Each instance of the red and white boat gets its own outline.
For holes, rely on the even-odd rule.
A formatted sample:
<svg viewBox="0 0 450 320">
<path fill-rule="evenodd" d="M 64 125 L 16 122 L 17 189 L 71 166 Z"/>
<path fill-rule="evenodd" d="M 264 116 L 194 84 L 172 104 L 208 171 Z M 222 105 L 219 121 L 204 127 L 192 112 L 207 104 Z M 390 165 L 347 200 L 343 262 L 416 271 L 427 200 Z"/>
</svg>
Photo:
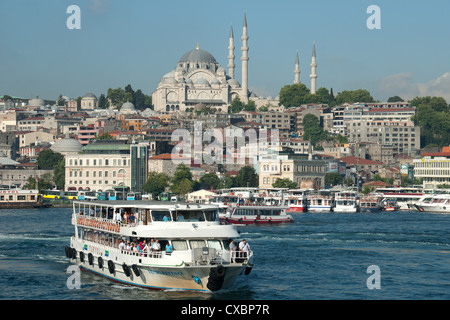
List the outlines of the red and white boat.
<svg viewBox="0 0 450 320">
<path fill-rule="evenodd" d="M 299 213 L 306 212 L 308 209 L 308 200 L 306 195 L 307 191 L 308 190 L 300 189 L 294 189 L 286 192 L 284 196 L 284 204 L 289 207 L 286 211 L 288 213 Z"/>
</svg>

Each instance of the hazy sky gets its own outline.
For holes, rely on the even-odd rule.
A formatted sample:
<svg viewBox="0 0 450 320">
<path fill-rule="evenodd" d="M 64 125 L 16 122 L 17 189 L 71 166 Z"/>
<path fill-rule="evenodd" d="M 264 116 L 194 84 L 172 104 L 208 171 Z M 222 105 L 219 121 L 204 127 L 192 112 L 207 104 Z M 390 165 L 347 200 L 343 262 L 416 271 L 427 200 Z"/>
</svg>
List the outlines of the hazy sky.
<svg viewBox="0 0 450 320">
<path fill-rule="evenodd" d="M 162 76 L 174 69 L 181 56 L 199 43 L 201 49 L 209 51 L 227 71 L 228 39 L 231 22 L 234 27 L 236 78 L 241 81 L 241 40 L 244 9 L 247 15 L 249 38 L 249 89 L 262 96 L 277 96 L 282 86 L 293 83 L 295 55 L 298 48 L 300 56 L 300 81 L 310 87 L 310 70 L 312 43 L 316 41 L 317 61 L 317 87 L 333 88 L 335 94 L 343 90 L 368 89 L 376 99 L 385 101 L 389 96 L 398 95 L 406 99 L 419 95 L 443 95 L 450 103 L 450 0 L 369 0 L 320 0 L 314 1 L 288 0 L 169 0 L 164 1 L 146 0 L 125 1 L 121 0 L 0 0 L 0 93 L 27 98 L 38 95 L 44 99 L 56 99 L 60 93 L 74 99 L 90 91 L 98 96 L 109 88 L 125 87 L 127 83 L 149 95 L 153 92 Z M 78 5 L 81 10 L 81 30 L 69 30 L 65 24 L 70 15 L 66 11 L 69 5 Z M 381 30 L 369 30 L 365 22 L 372 15 L 366 12 L 369 5 L 378 5 L 381 10 Z"/>
</svg>

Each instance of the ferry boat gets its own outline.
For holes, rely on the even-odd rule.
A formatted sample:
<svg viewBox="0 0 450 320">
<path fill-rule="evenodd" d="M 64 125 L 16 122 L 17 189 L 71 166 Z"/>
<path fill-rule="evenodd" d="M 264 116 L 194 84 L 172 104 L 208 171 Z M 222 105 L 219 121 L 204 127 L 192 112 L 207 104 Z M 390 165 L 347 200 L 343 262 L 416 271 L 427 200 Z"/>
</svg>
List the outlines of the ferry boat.
<svg viewBox="0 0 450 320">
<path fill-rule="evenodd" d="M 427 195 L 425 196 L 412 206 L 418 211 L 423 212 L 450 213 L 450 194 L 436 194 L 434 195 Z"/>
<path fill-rule="evenodd" d="M 306 197 L 307 190 L 301 189 L 294 189 L 287 191 L 284 196 L 284 204 L 289 207 L 286 211 L 288 213 L 300 213 L 308 211 L 308 204 L 307 195 Z"/>
<path fill-rule="evenodd" d="M 370 194 L 366 195 L 365 195 L 360 198 L 360 212 L 363 213 L 372 213 L 377 212 L 381 210 L 381 195 L 377 195 Z"/>
<path fill-rule="evenodd" d="M 256 224 L 271 224 L 290 223 L 294 221 L 291 215 L 286 214 L 286 210 L 290 207 L 284 206 L 270 206 L 264 205 L 260 206 L 256 205 L 238 205 L 240 206 L 232 207 L 228 208 L 226 214 L 221 216 L 220 220 L 227 224 L 237 224 L 241 225 Z"/>
<path fill-rule="evenodd" d="M 359 210 L 358 195 L 356 191 L 340 191 L 335 194 L 335 205 L 333 210 L 336 212 L 347 213 L 351 213 L 358 212 Z"/>
<path fill-rule="evenodd" d="M 0 209 L 8 209 L 31 208 L 45 208 L 53 206 L 49 203 L 44 203 L 42 195 L 40 194 L 38 190 L 33 190 L 11 189 L 2 189 L 0 192 Z"/>
<path fill-rule="evenodd" d="M 330 191 L 324 190 L 319 190 L 319 191 L 312 193 L 311 193 L 307 195 L 308 205 L 308 212 L 329 212 L 332 210 L 333 206 L 333 198 Z"/>
<path fill-rule="evenodd" d="M 410 206 L 417 202 L 424 194 L 422 188 L 394 187 L 391 188 L 378 188 L 374 191 L 382 194 L 384 198 L 389 199 L 394 199 L 397 203 L 399 207 L 399 210 L 410 210 Z"/>
<path fill-rule="evenodd" d="M 386 198 L 382 200 L 381 205 L 381 210 L 384 211 L 398 211 L 400 207 L 396 200 L 397 199 L 392 199 Z"/>
<path fill-rule="evenodd" d="M 75 233 L 70 240 L 70 245 L 65 248 L 66 256 L 78 266 L 114 281 L 154 290 L 182 290 L 212 292 L 231 287 L 240 274 L 248 275 L 253 267 L 253 251 L 242 252 L 230 250 L 229 241 L 240 237 L 234 225 L 221 225 L 218 218 L 218 208 L 214 205 L 207 205 L 153 201 L 121 201 L 73 201 L 72 223 L 75 228 Z M 129 250 L 123 243 L 132 243 L 133 249 Z M 127 216 L 135 218 L 119 221 Z M 152 241 L 160 244 L 151 246 Z M 140 243 L 147 249 L 141 249 Z"/>
</svg>

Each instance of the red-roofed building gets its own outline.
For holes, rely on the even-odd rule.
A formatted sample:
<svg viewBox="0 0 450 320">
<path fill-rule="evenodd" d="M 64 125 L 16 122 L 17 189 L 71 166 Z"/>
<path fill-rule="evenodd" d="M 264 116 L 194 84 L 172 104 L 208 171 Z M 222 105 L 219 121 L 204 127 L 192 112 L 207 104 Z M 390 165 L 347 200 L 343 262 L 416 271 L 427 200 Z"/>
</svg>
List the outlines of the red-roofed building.
<svg viewBox="0 0 450 320">
<path fill-rule="evenodd" d="M 349 156 L 345 157 L 339 158 L 339 160 L 345 162 L 348 168 L 349 167 L 355 167 L 359 171 L 368 171 L 373 172 L 377 171 L 383 167 L 385 163 L 370 160 L 356 157 L 352 156 Z"/>
</svg>

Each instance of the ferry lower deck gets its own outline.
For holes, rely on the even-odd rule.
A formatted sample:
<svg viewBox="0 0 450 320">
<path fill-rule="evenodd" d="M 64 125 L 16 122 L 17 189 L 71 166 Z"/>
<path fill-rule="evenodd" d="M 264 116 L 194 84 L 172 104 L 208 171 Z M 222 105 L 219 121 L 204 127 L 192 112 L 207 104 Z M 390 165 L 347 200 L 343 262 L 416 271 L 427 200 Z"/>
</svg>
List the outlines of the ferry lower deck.
<svg viewBox="0 0 450 320">
<path fill-rule="evenodd" d="M 249 274 L 253 266 L 253 252 L 233 251 L 229 245 L 230 239 L 239 239 L 239 234 L 234 226 L 221 225 L 218 218 L 218 207 L 213 205 L 184 204 L 165 202 L 133 201 L 101 201 L 91 202 L 75 201 L 72 222 L 75 227 L 75 234 L 71 239 L 70 246 L 66 247 L 66 256 L 82 268 L 91 271 L 115 281 L 156 290 L 174 290 L 215 291 L 232 286 L 240 274 Z"/>
</svg>

